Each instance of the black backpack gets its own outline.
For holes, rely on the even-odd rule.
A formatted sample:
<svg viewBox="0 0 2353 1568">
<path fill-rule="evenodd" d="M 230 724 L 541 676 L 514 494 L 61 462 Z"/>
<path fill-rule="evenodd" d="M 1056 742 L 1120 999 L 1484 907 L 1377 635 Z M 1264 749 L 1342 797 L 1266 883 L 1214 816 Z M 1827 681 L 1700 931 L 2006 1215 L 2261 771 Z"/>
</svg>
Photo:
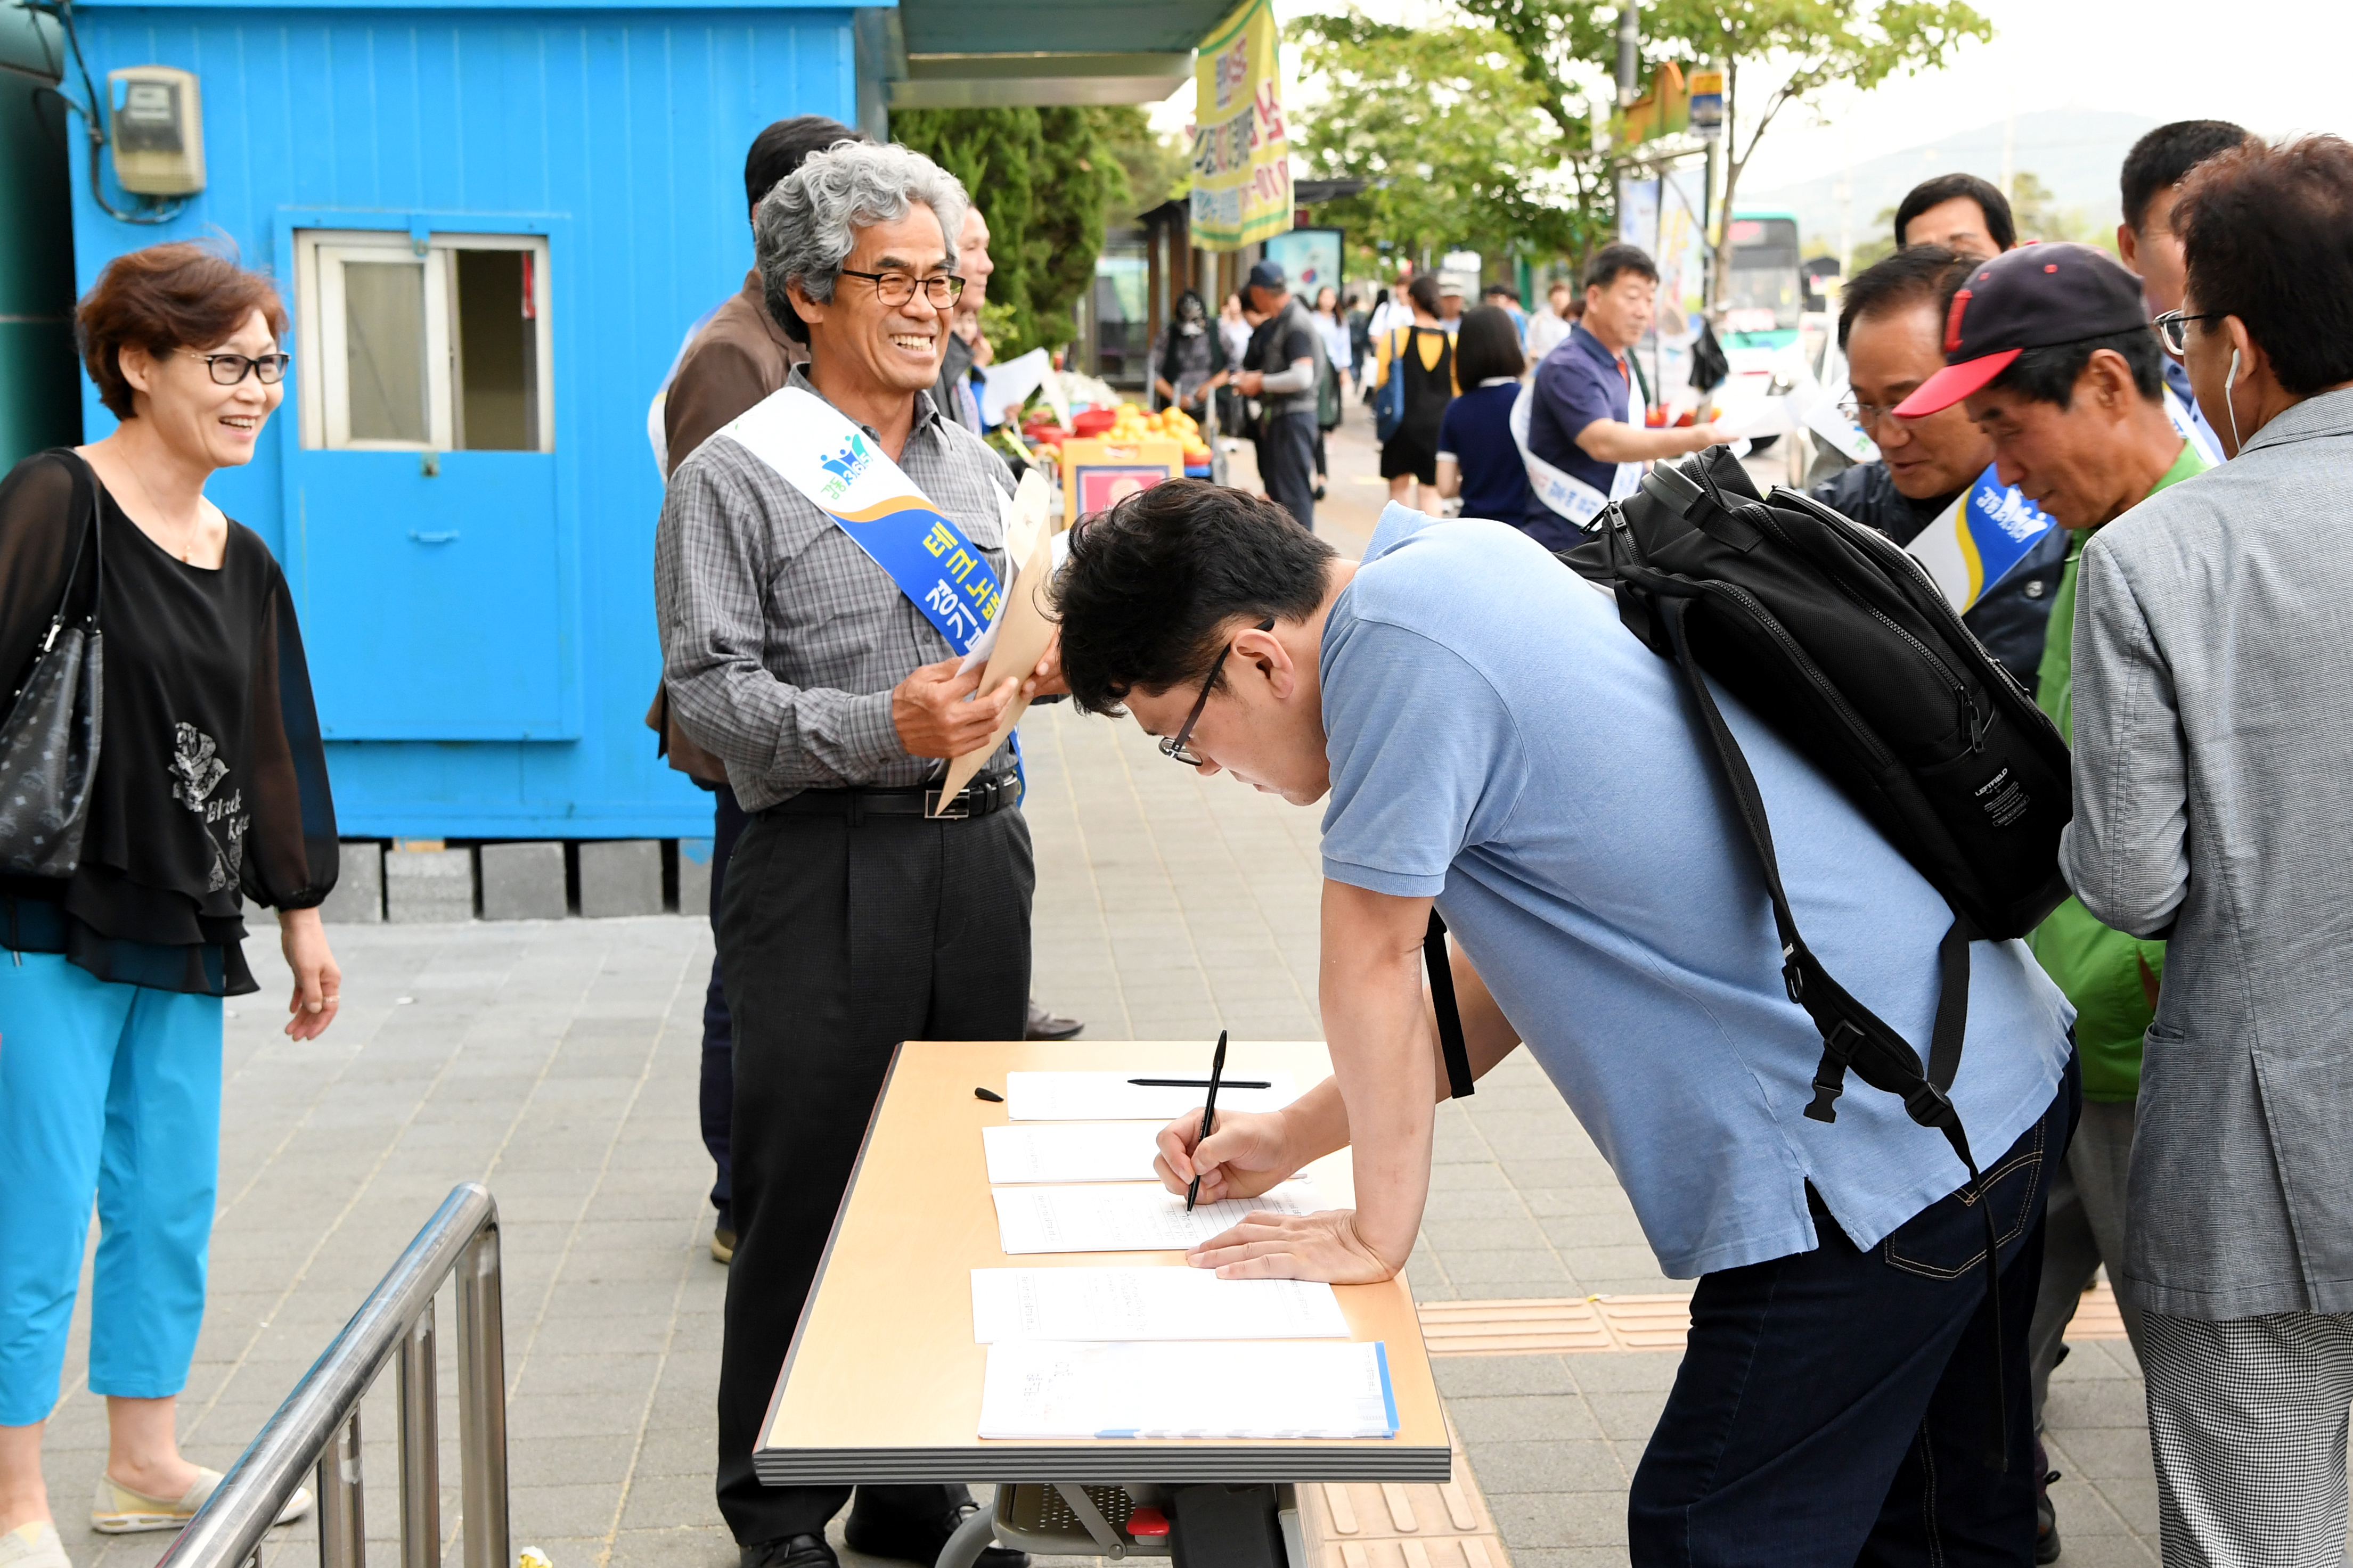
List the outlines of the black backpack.
<svg viewBox="0 0 2353 1568">
<path fill-rule="evenodd" d="M 1830 1123 L 1850 1068 L 1869 1086 L 1900 1096 L 1914 1121 L 1944 1133 L 1976 1184 L 1982 1179 L 1948 1095 L 1966 1034 L 1970 940 L 2022 937 L 2068 895 L 2057 866 L 2058 837 L 2073 813 L 2068 750 L 2048 718 L 1968 630 L 1919 563 L 1884 537 L 1788 489 L 1762 499 L 1728 449 L 1717 447 L 1680 467 L 1655 465 L 1637 494 L 1603 510 L 1593 537 L 1558 558 L 1615 595 L 1624 625 L 1681 670 L 1759 860 L 1783 951 L 1785 984 L 1825 1041 L 1806 1116 Z M 1832 780 L 1952 907 L 1956 920 L 1939 946 L 1941 992 L 1926 1062 L 1900 1035 L 1837 984 L 1808 949 L 1784 895 L 1763 800 L 1701 671 L 1730 691 Z M 1450 983 L 1436 984 L 1444 946 L 1434 917 L 1429 955 L 1451 1082 L 1459 1095 L 1470 1085 Z M 1986 1204 L 1988 1281 L 1998 1326 L 1998 1237 Z"/>
</svg>

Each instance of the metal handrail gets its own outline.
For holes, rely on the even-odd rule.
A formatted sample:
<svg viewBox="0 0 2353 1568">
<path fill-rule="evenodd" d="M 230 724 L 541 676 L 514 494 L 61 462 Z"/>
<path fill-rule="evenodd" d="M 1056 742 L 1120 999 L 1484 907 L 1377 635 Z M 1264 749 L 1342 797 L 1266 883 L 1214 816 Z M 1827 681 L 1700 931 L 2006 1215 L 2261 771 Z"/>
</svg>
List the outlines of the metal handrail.
<svg viewBox="0 0 2353 1568">
<path fill-rule="evenodd" d="M 321 1568 L 365 1568 L 359 1405 L 385 1364 L 397 1360 L 400 1415 L 401 1561 L 404 1568 L 438 1568 L 441 1552 L 433 1299 L 443 1280 L 457 1275 L 464 1568 L 511 1568 L 499 1227 L 496 1201 L 485 1186 L 471 1182 L 456 1187 L 361 1307 L 266 1424 L 160 1561 L 157 1568 L 241 1568 L 309 1472 L 316 1474 Z"/>
</svg>

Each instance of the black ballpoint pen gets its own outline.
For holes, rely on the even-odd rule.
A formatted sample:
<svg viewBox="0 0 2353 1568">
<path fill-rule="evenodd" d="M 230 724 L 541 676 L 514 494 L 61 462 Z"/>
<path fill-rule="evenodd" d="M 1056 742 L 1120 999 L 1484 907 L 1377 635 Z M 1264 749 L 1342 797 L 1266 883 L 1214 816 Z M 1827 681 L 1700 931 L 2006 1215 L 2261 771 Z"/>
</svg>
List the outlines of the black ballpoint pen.
<svg viewBox="0 0 2353 1568">
<path fill-rule="evenodd" d="M 1215 1050 L 1201 1127 L 1200 1141 L 1206 1141 L 1212 1131 L 1215 1104 L 1227 1051 L 1228 1032 L 1222 1029 Z M 1197 1202 L 1200 1180 L 1198 1165 L 1196 1174 L 1189 1184 L 1187 1196 L 1187 1211 L 1191 1213 Z M 1200 1147 L 1197 1140 L 1196 1151 Z"/>
<path fill-rule="evenodd" d="M 1141 1087 L 1208 1088 L 1212 1080 L 1197 1079 L 1130 1078 L 1127 1081 L 1132 1085 Z M 1237 1079 L 1233 1084 L 1223 1086 L 1242 1089 L 1265 1089 L 1272 1087 L 1271 1080 L 1257 1080 Z"/>
</svg>

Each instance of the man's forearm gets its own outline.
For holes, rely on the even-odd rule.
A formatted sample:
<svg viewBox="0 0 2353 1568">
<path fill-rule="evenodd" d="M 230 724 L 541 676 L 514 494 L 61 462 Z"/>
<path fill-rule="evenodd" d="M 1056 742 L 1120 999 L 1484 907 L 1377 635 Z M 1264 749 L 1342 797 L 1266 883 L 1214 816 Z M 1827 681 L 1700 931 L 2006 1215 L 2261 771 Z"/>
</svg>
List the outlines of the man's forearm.
<svg viewBox="0 0 2353 1568">
<path fill-rule="evenodd" d="M 1702 427 L 1644 429 L 1620 421 L 1604 419 L 1588 424 L 1575 438 L 1577 446 L 1596 461 L 1616 463 L 1649 461 L 1685 455 L 1713 442 L 1713 436 Z"/>
<path fill-rule="evenodd" d="M 1429 900 L 1391 897 L 1326 880 L 1323 900 L 1320 1002 L 1351 1146 L 1358 1236 L 1390 1268 L 1401 1269 L 1413 1247 L 1427 1193 L 1435 1111 L 1430 1087 L 1434 1046 L 1420 983 L 1420 941 L 1427 923 Z"/>
<path fill-rule="evenodd" d="M 1268 374 L 1262 376 L 1260 389 L 1262 394 L 1279 395 L 1297 395 L 1311 390 L 1315 381 L 1314 359 L 1308 358 L 1295 361 L 1283 372 Z"/>
</svg>

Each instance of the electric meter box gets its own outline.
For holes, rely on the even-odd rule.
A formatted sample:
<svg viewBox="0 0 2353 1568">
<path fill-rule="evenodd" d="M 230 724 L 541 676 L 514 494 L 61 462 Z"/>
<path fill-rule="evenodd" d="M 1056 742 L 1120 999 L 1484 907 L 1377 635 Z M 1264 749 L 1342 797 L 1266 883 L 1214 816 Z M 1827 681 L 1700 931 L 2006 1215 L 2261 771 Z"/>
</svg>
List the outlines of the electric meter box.
<svg viewBox="0 0 2353 1568">
<path fill-rule="evenodd" d="M 137 66 L 109 71 L 109 132 L 117 182 L 126 193 L 153 195 L 186 195 L 206 188 L 199 79 L 193 72 L 164 66 Z"/>
</svg>

